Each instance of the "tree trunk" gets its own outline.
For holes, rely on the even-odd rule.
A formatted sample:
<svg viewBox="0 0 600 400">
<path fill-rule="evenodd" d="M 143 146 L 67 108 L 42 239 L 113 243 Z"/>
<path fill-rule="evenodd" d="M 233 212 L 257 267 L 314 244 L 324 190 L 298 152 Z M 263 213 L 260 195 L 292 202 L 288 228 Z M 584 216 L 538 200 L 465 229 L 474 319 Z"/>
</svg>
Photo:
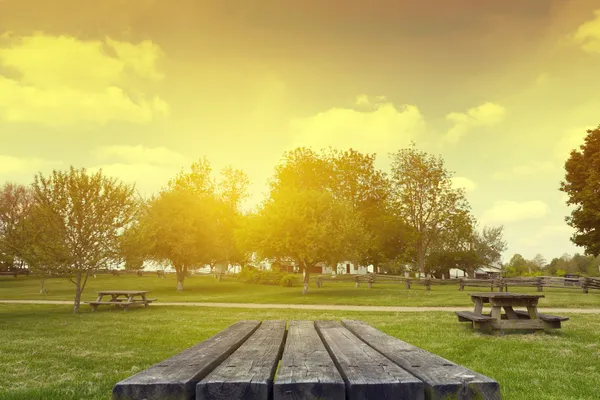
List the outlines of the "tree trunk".
<svg viewBox="0 0 600 400">
<path fill-rule="evenodd" d="M 304 282 L 302 294 L 304 294 L 303 295 L 308 293 L 309 279 L 310 272 L 305 262 L 303 262 L 304 268 L 304 277 L 303 284 Z"/>
<path fill-rule="evenodd" d="M 183 267 L 179 266 L 175 266 L 176 271 L 177 283 L 177 292 L 182 292 L 183 290 L 183 282 L 184 284 L 185 275 L 187 271 L 187 267 L 184 265 Z"/>
<path fill-rule="evenodd" d="M 76 288 L 76 293 L 74 301 L 74 307 L 73 311 L 76 315 L 79 311 L 81 298 L 81 290 L 82 292 L 81 283 L 82 275 L 80 271 L 79 270 L 76 274 L 76 282 L 75 280 Z"/>
<path fill-rule="evenodd" d="M 45 286 L 46 273 L 42 271 L 41 282 L 40 294 L 44 294 L 47 293 Z"/>
<path fill-rule="evenodd" d="M 419 252 L 418 259 L 419 279 L 422 277 L 425 271 L 425 256 L 424 252 L 420 251 Z"/>
</svg>

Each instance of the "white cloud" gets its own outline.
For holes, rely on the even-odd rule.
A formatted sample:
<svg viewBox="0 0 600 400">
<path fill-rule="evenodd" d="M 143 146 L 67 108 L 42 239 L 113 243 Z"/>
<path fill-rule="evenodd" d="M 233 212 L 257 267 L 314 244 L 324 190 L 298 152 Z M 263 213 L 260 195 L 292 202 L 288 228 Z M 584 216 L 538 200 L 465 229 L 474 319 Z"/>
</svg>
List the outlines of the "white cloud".
<svg viewBox="0 0 600 400">
<path fill-rule="evenodd" d="M 555 162 L 543 161 L 533 161 L 526 164 L 517 165 L 513 167 L 507 172 L 498 172 L 493 174 L 494 179 L 510 179 L 516 176 L 529 176 L 552 170 L 560 166 Z"/>
<path fill-rule="evenodd" d="M 40 170 L 49 167 L 63 164 L 60 162 L 44 160 L 40 158 L 30 157 L 18 157 L 6 155 L 0 155 L 0 176 L 5 176 L 16 174 L 35 174 Z"/>
<path fill-rule="evenodd" d="M 540 219 L 548 215 L 550 211 L 547 204 L 539 200 L 521 202 L 504 200 L 495 202 L 493 206 L 484 213 L 481 219 L 483 224 L 511 222 Z"/>
<path fill-rule="evenodd" d="M 182 167 L 186 166 L 190 161 L 187 157 L 182 154 L 164 147 L 147 147 L 140 145 L 135 146 L 121 145 L 114 145 L 112 146 L 104 146 L 97 148 L 94 152 L 95 156 L 101 160 L 109 159 L 114 157 L 129 164 L 141 164 L 160 165 Z"/>
<path fill-rule="evenodd" d="M 570 40 L 584 51 L 590 53 L 596 53 L 600 54 L 600 9 L 594 11 L 595 18 L 580 25 L 572 35 L 570 35 Z"/>
<path fill-rule="evenodd" d="M 136 164 L 114 163 L 112 164 L 106 164 L 98 165 L 88 168 L 89 172 L 94 173 L 101 169 L 103 174 L 117 178 L 128 184 L 135 184 L 136 189 L 144 196 L 149 196 L 167 185 L 169 180 L 175 176 L 181 168 L 160 166 L 148 164 Z"/>
<path fill-rule="evenodd" d="M 290 128 L 293 135 L 293 146 L 305 146 L 319 149 L 331 146 L 339 148 L 352 148 L 365 152 L 387 153 L 406 145 L 423 133 L 425 129 L 425 120 L 417 107 L 412 105 L 406 105 L 398 109 L 390 102 L 380 102 L 373 105 L 374 110 L 362 111 L 346 108 L 334 108 L 307 118 L 297 119 L 290 121 Z M 376 101 L 384 101 L 381 97 Z"/>
<path fill-rule="evenodd" d="M 182 170 L 188 168 L 192 161 L 182 154 L 165 147 L 147 147 L 140 145 L 134 146 L 124 145 L 101 146 L 91 153 L 98 159 L 98 164 L 88 169 L 92 172 L 102 169 L 103 173 L 120 179 L 127 184 L 136 184 L 136 188 L 143 196 L 148 196 L 166 186 L 169 180 Z"/>
<path fill-rule="evenodd" d="M 549 225 L 543 226 L 538 230 L 532 234 L 531 234 L 526 237 L 521 238 L 520 244 L 526 246 L 538 246 L 543 244 L 551 240 L 561 239 L 568 240 L 573 233 L 573 229 L 566 224 L 554 225 Z"/>
<path fill-rule="evenodd" d="M 135 78 L 158 80 L 163 76 L 156 68 L 156 62 L 162 55 L 160 48 L 148 40 L 137 44 L 116 41 L 108 38 L 104 41 L 86 41 L 66 36 L 54 36 L 37 33 L 31 36 L 16 38 L 5 34 L 0 42 L 0 64 L 8 70 L 18 73 L 18 78 L 0 75 L 0 120 L 12 122 L 33 122 L 53 126 L 72 125 L 82 123 L 104 124 L 111 120 L 117 120 L 143 124 L 152 121 L 156 115 L 169 115 L 169 105 L 158 96 L 148 95 L 136 89 Z M 105 49 L 114 51 L 116 57 L 110 56 Z"/>
<path fill-rule="evenodd" d="M 462 188 L 467 192 L 471 192 L 476 189 L 477 185 L 471 180 L 465 177 L 453 177 L 451 180 L 453 188 L 457 189 L 458 188 Z"/>
<path fill-rule="evenodd" d="M 566 161 L 569 157 L 572 150 L 579 150 L 580 146 L 584 144 L 584 140 L 587 135 L 587 130 L 595 129 L 591 124 L 590 126 L 571 129 L 567 131 L 555 145 L 555 154 L 562 162 Z"/>
<path fill-rule="evenodd" d="M 458 141 L 470 131 L 474 128 L 492 126 L 498 124 L 504 119 L 506 112 L 504 107 L 494 103 L 488 102 L 479 106 L 471 108 L 465 113 L 452 112 L 446 115 L 446 119 L 454 124 L 452 127 L 445 135 L 444 140 L 451 143 L 454 143 Z"/>
</svg>

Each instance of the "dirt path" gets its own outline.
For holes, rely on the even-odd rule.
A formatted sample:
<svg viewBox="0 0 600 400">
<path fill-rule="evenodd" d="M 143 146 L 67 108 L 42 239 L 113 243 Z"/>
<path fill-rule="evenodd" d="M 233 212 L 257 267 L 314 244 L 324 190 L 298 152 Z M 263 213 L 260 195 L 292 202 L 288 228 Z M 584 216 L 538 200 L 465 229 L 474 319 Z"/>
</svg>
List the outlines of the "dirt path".
<svg viewBox="0 0 600 400">
<path fill-rule="evenodd" d="M 290 309 L 307 310 L 330 311 L 353 311 L 376 312 L 414 312 L 445 311 L 449 312 L 456 311 L 471 311 L 473 307 L 416 307 L 394 306 L 375 306 L 341 305 L 281 304 L 228 303 L 192 302 L 156 302 L 151 306 L 179 306 L 202 307 L 235 308 L 266 309 Z M 540 311 L 544 312 L 561 314 L 577 313 L 584 314 L 600 314 L 600 309 L 596 308 L 540 308 Z M 39 304 L 72 305 L 73 301 L 47 300 L 0 300 L 0 304 Z"/>
</svg>

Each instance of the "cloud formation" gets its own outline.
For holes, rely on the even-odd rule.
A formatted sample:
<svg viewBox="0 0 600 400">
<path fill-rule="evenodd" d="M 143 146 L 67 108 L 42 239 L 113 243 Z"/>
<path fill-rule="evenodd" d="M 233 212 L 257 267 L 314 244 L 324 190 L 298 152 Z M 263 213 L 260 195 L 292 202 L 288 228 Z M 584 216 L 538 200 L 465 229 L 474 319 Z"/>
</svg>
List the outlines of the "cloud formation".
<svg viewBox="0 0 600 400">
<path fill-rule="evenodd" d="M 50 166 L 62 165 L 62 162 L 54 162 L 34 157 L 18 157 L 7 155 L 0 155 L 0 176 L 3 176 L 17 174 L 30 174 L 32 175 L 36 173 L 41 169 Z"/>
<path fill-rule="evenodd" d="M 508 172 L 497 172 L 492 175 L 496 179 L 510 179 L 516 176 L 528 176 L 535 175 L 555 169 L 557 166 L 557 162 L 543 161 L 532 161 L 528 163 L 516 165 L 509 169 Z"/>
<path fill-rule="evenodd" d="M 503 200 L 495 202 L 493 206 L 484 213 L 481 219 L 484 224 L 514 222 L 519 221 L 540 219 L 546 217 L 550 211 L 547 204 L 539 200 L 519 202 Z"/>
<path fill-rule="evenodd" d="M 135 79 L 160 80 L 164 75 L 157 70 L 156 62 L 162 55 L 161 49 L 149 40 L 136 44 L 118 41 L 108 38 L 104 41 L 93 40 L 85 41 L 69 36 L 54 36 L 37 33 L 31 36 L 15 38 L 5 34 L 0 41 L 0 120 L 11 122 L 31 122 L 54 126 L 74 125 L 82 123 L 104 124 L 112 120 L 124 121 L 138 124 L 151 122 L 157 115 L 169 115 L 169 105 L 158 96 L 148 96 L 136 88 Z"/>
<path fill-rule="evenodd" d="M 411 105 L 407 105 L 397 108 L 391 102 L 386 102 L 384 97 L 379 97 L 372 99 L 366 96 L 357 96 L 357 105 L 372 106 L 372 110 L 362 111 L 350 108 L 333 108 L 310 117 L 291 120 L 290 127 L 293 137 L 293 145 L 312 147 L 316 149 L 326 148 L 330 146 L 340 148 L 353 148 L 359 151 L 367 152 L 386 153 L 408 144 L 415 139 L 425 131 L 425 121 L 418 107 Z"/>
<path fill-rule="evenodd" d="M 183 168 L 187 168 L 192 161 L 182 154 L 164 147 L 147 147 L 140 145 L 135 146 L 121 145 L 99 147 L 92 152 L 99 163 L 88 169 L 92 172 L 102 169 L 105 174 L 121 179 L 124 183 L 134 184 L 142 196 L 149 196 L 167 185 L 168 181 L 176 175 Z"/>
<path fill-rule="evenodd" d="M 589 125 L 591 126 L 570 129 L 564 133 L 562 137 L 556 142 L 555 147 L 555 156 L 563 162 L 568 159 L 572 150 L 580 150 L 580 146 L 584 144 L 584 140 L 587 135 L 587 130 L 592 130 L 597 127 Z"/>
<path fill-rule="evenodd" d="M 465 177 L 454 177 L 451 179 L 452 187 L 456 189 L 461 188 L 465 190 L 465 192 L 471 192 L 476 189 L 477 185 L 471 180 Z"/>
<path fill-rule="evenodd" d="M 600 9 L 594 11 L 595 17 L 594 19 L 585 22 L 577 28 L 575 32 L 570 37 L 571 41 L 578 46 L 584 51 L 590 53 L 595 53 L 600 54 Z"/>
<path fill-rule="evenodd" d="M 493 126 L 501 122 L 505 118 L 506 111 L 503 106 L 489 102 L 483 104 L 472 108 L 463 113 L 452 112 L 446 115 L 446 119 L 454 124 L 452 127 L 445 135 L 444 140 L 451 143 L 455 143 L 473 129 L 479 127 Z"/>
</svg>

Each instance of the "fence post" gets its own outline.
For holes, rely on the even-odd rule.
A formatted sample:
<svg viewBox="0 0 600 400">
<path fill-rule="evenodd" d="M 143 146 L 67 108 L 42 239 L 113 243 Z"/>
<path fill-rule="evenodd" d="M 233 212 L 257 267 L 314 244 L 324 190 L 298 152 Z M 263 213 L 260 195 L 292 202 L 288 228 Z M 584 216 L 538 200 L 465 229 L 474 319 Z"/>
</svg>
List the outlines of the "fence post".
<svg viewBox="0 0 600 400">
<path fill-rule="evenodd" d="M 409 290 L 411 289 L 411 283 L 410 279 L 406 279 L 405 284 L 406 289 L 410 289 Z"/>
<path fill-rule="evenodd" d="M 368 288 L 371 289 L 372 289 L 372 287 L 375 277 L 374 272 L 373 274 L 369 274 L 368 281 Z"/>
<path fill-rule="evenodd" d="M 543 290 L 543 282 L 542 277 L 539 277 L 537 280 L 537 290 L 538 292 L 542 292 Z"/>
<path fill-rule="evenodd" d="M 459 281 L 459 291 L 464 291 L 464 282 L 463 278 L 460 278 Z"/>
<path fill-rule="evenodd" d="M 358 279 L 360 279 L 359 275 L 356 275 L 355 278 L 355 287 L 358 288 L 359 288 L 360 284 L 360 280 Z"/>
<path fill-rule="evenodd" d="M 321 288 L 322 286 L 322 281 L 321 277 L 317 277 L 316 283 L 317 287 L 317 288 Z"/>
<path fill-rule="evenodd" d="M 426 288 L 428 292 L 431 290 L 431 279 L 429 278 L 427 278 L 425 282 Z"/>
</svg>

